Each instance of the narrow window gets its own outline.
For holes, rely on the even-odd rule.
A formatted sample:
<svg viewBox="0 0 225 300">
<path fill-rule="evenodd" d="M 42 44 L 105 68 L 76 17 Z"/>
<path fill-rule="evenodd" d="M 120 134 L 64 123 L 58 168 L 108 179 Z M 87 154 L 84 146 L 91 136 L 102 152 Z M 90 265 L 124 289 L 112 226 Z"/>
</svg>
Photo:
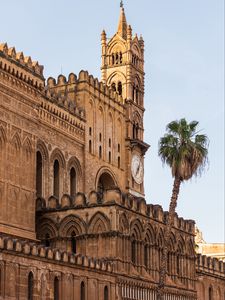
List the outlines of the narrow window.
<svg viewBox="0 0 225 300">
<path fill-rule="evenodd" d="M 118 144 L 118 151 L 120 154 L 120 144 Z"/>
<path fill-rule="evenodd" d="M 118 91 L 119 95 L 122 95 L 122 83 L 120 82 L 118 82 Z"/>
<path fill-rule="evenodd" d="M 42 193 L 42 170 L 43 166 L 42 157 L 41 153 L 38 151 L 36 155 L 36 195 L 37 197 L 41 197 L 43 196 Z"/>
<path fill-rule="evenodd" d="M 122 167 L 121 166 L 120 155 L 118 158 L 118 168 Z"/>
<path fill-rule="evenodd" d="M 59 198 L 59 164 L 58 160 L 55 160 L 54 165 L 54 183 L 53 192 L 55 197 Z"/>
<path fill-rule="evenodd" d="M 170 256 L 168 252 L 167 257 L 167 273 L 170 274 Z"/>
<path fill-rule="evenodd" d="M 209 290 L 209 300 L 213 300 L 213 294 L 212 287 L 210 287 Z"/>
<path fill-rule="evenodd" d="M 102 156 L 102 146 L 99 146 L 99 157 L 101 160 Z"/>
<path fill-rule="evenodd" d="M 33 274 L 31 271 L 28 276 L 28 300 L 33 300 L 33 287 L 34 283 Z"/>
<path fill-rule="evenodd" d="M 109 147 L 111 147 L 111 138 L 109 138 Z"/>
<path fill-rule="evenodd" d="M 71 247 L 72 253 L 76 254 L 76 235 L 74 231 L 73 231 L 71 235 Z"/>
<path fill-rule="evenodd" d="M 136 102 L 138 105 L 139 97 L 139 92 L 137 87 L 136 89 Z"/>
<path fill-rule="evenodd" d="M 80 291 L 80 300 L 85 300 L 85 285 L 83 281 L 81 282 Z"/>
<path fill-rule="evenodd" d="M 131 247 L 131 258 L 134 265 L 136 262 L 136 255 L 135 251 L 136 253 L 135 248 L 135 240 L 132 240 Z"/>
<path fill-rule="evenodd" d="M 112 83 L 111 87 L 113 91 L 116 91 L 116 84 L 114 83 Z"/>
<path fill-rule="evenodd" d="M 92 129 L 93 128 L 89 127 L 89 133 L 90 137 L 92 134 Z"/>
<path fill-rule="evenodd" d="M 135 91 L 135 87 L 133 85 L 133 100 L 135 103 L 135 98 L 136 92 Z"/>
<path fill-rule="evenodd" d="M 134 123 L 133 126 L 133 139 L 136 139 L 136 127 Z"/>
<path fill-rule="evenodd" d="M 144 247 L 144 264 L 147 269 L 148 266 L 148 247 L 146 244 Z"/>
<path fill-rule="evenodd" d="M 99 140 L 101 143 L 102 139 L 102 134 L 100 132 L 99 136 Z"/>
<path fill-rule="evenodd" d="M 109 163 L 111 163 L 111 151 L 109 151 Z"/>
<path fill-rule="evenodd" d="M 50 247 L 50 235 L 47 233 L 45 236 L 45 245 L 46 247 Z"/>
<path fill-rule="evenodd" d="M 105 286 L 104 291 L 104 300 L 109 300 L 109 295 L 108 288 L 109 287 Z"/>
<path fill-rule="evenodd" d="M 177 275 L 181 274 L 180 273 L 180 262 L 179 255 L 177 255 L 176 260 L 176 267 Z"/>
<path fill-rule="evenodd" d="M 89 140 L 89 153 L 92 153 L 92 142 L 93 141 Z"/>
<path fill-rule="evenodd" d="M 114 66 L 115 62 L 115 57 L 113 53 L 112 55 L 112 63 Z"/>
<path fill-rule="evenodd" d="M 55 276 L 54 283 L 54 300 L 59 300 L 59 279 L 56 277 Z"/>
<path fill-rule="evenodd" d="M 122 52 L 120 52 L 120 64 L 122 64 L 122 59 L 123 61 L 122 56 Z"/>
<path fill-rule="evenodd" d="M 74 197 L 76 194 L 76 172 L 73 166 L 70 171 L 70 193 L 71 197 Z"/>
<path fill-rule="evenodd" d="M 138 139 L 138 134 L 139 128 L 138 124 L 136 124 L 135 129 L 136 133 L 135 134 L 135 138 Z"/>
<path fill-rule="evenodd" d="M 119 56 L 117 52 L 116 54 L 116 64 L 120 63 L 119 62 Z"/>
</svg>

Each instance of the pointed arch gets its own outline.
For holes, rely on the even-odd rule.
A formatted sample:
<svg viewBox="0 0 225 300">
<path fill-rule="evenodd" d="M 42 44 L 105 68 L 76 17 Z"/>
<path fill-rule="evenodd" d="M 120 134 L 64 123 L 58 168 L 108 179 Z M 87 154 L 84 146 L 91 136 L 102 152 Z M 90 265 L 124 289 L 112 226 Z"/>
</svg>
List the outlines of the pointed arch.
<svg viewBox="0 0 225 300">
<path fill-rule="evenodd" d="M 120 232 L 125 233 L 123 234 L 128 234 L 129 232 L 129 221 L 127 217 L 125 212 L 124 212 L 120 215 L 119 220 L 119 228 Z"/>
<path fill-rule="evenodd" d="M 151 244 L 151 245 L 155 244 L 156 241 L 155 232 L 151 224 L 148 224 L 148 226 L 145 233 L 145 239 L 146 243 Z"/>
<path fill-rule="evenodd" d="M 44 240 L 45 240 L 47 233 L 49 236 L 49 238 L 54 238 L 58 236 L 58 232 L 56 224 L 50 219 L 48 218 L 42 218 L 38 224 L 37 229 L 37 234 L 39 239 Z"/>
<path fill-rule="evenodd" d="M 38 139 L 36 149 L 41 153 L 43 160 L 48 161 L 49 161 L 49 153 L 47 149 L 46 145 L 43 141 L 39 140 Z"/>
<path fill-rule="evenodd" d="M 88 233 L 97 233 L 106 232 L 110 231 L 110 221 L 109 219 L 105 214 L 101 212 L 98 212 L 94 214 L 90 220 L 88 226 Z"/>
<path fill-rule="evenodd" d="M 17 131 L 13 136 L 11 140 L 11 145 L 13 145 L 17 151 L 19 151 L 22 145 L 20 137 Z"/>
<path fill-rule="evenodd" d="M 131 235 L 135 237 L 136 240 L 142 240 L 143 232 L 143 227 L 139 219 L 136 219 L 131 222 L 130 230 L 131 234 Z"/>
<path fill-rule="evenodd" d="M 73 231 L 76 235 L 77 236 L 83 234 L 86 232 L 86 225 L 83 219 L 76 215 L 72 215 L 72 214 L 68 216 L 67 216 L 60 222 L 59 227 L 59 236 L 62 237 L 70 237 Z"/>
</svg>

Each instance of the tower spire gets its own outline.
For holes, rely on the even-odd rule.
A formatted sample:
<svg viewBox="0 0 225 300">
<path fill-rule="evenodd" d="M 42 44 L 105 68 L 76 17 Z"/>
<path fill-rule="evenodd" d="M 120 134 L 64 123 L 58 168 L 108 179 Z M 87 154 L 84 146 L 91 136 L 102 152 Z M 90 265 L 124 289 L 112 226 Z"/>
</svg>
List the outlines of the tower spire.
<svg viewBox="0 0 225 300">
<path fill-rule="evenodd" d="M 120 35 L 126 40 L 127 36 L 127 23 L 125 14 L 123 1 L 121 0 L 120 5 L 121 10 L 120 11 L 120 16 L 119 20 L 118 29 L 117 33 Z"/>
</svg>

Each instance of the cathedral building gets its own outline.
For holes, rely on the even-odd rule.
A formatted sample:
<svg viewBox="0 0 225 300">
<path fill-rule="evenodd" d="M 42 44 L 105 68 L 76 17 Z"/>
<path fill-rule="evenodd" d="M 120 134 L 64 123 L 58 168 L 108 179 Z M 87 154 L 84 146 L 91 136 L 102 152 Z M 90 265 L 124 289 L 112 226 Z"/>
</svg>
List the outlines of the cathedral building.
<svg viewBox="0 0 225 300">
<path fill-rule="evenodd" d="M 142 36 L 133 35 L 131 26 L 127 24 L 124 8 L 121 6 L 118 29 L 113 37 L 108 39 L 104 30 L 101 35 L 102 55 L 102 77 L 100 82 L 86 71 L 81 71 L 78 76 L 72 73 L 67 76 L 59 75 L 57 79 L 49 77 L 45 82 L 42 65 L 5 44 L 0 44 L 0 299 L 11 300 L 15 299 L 26 300 L 155 300 L 157 284 L 159 279 L 159 269 L 164 243 L 164 231 L 168 214 L 158 205 L 147 204 L 145 199 L 144 184 L 144 157 L 149 146 L 144 140 L 143 116 L 144 112 L 144 41 Z M 165 300 L 225 300 L 225 263 L 217 259 L 195 254 L 195 222 L 176 216 L 171 238 L 168 259 L 165 295 Z"/>
</svg>

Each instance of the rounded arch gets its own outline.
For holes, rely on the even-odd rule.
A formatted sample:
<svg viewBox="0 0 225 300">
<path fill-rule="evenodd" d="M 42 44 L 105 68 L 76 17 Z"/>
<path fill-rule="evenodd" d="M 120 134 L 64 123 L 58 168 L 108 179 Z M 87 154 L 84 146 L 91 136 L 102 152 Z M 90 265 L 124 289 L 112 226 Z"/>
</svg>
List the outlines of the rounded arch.
<svg viewBox="0 0 225 300">
<path fill-rule="evenodd" d="M 136 219 L 131 222 L 130 231 L 131 235 L 135 237 L 135 239 L 140 240 L 142 240 L 143 231 L 143 227 L 139 219 Z"/>
<path fill-rule="evenodd" d="M 44 240 L 46 237 L 46 235 L 49 235 L 49 238 L 54 238 L 58 236 L 58 232 L 56 224 L 50 219 L 48 218 L 42 218 L 38 226 L 37 227 L 37 234 L 39 239 Z"/>
<path fill-rule="evenodd" d="M 43 160 L 44 160 L 48 161 L 49 159 L 49 154 L 46 146 L 44 142 L 40 140 L 37 141 L 36 151 L 39 151 L 41 153 Z"/>
<path fill-rule="evenodd" d="M 60 165 L 60 167 L 65 168 L 66 163 L 65 160 L 63 153 L 59 150 L 61 149 L 55 148 L 52 153 L 51 156 L 50 160 L 52 164 L 55 160 L 59 160 L 58 161 Z"/>
<path fill-rule="evenodd" d="M 113 187 L 118 187 L 118 185 L 115 174 L 108 168 L 106 167 L 101 167 L 103 168 L 99 169 L 96 175 L 96 179 L 95 186 L 97 191 L 100 186 L 98 185 L 101 183 L 103 183 L 103 190 L 105 190 L 109 189 Z M 101 182 L 101 179 L 103 179 L 103 182 Z"/>
<path fill-rule="evenodd" d="M 74 156 L 70 158 L 67 164 L 67 171 L 70 171 L 71 168 L 74 167 L 76 172 L 78 176 L 82 177 L 82 170 L 80 162 L 77 157 Z"/>
<path fill-rule="evenodd" d="M 100 212 L 96 212 L 92 217 L 89 222 L 88 225 L 88 233 L 98 233 L 110 231 L 110 221 L 109 219 L 104 213 Z"/>
<path fill-rule="evenodd" d="M 83 219 L 76 215 L 68 215 L 70 216 L 66 216 L 60 223 L 59 228 L 59 236 L 62 237 L 70 237 L 72 233 L 73 232 L 77 235 L 75 236 L 83 234 L 86 232 L 86 225 Z"/>
</svg>

